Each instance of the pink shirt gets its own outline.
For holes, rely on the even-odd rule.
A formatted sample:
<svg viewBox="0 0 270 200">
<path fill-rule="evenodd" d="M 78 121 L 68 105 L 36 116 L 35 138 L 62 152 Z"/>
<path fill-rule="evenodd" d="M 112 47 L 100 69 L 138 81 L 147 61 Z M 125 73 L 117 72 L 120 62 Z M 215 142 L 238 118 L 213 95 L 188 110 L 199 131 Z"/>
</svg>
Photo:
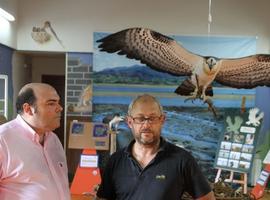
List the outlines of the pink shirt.
<svg viewBox="0 0 270 200">
<path fill-rule="evenodd" d="M 57 136 L 52 132 L 45 133 L 44 146 L 39 143 L 39 136 L 18 114 L 17 118 L 7 123 L 0 126 L 0 200 L 69 200 L 70 196 L 67 173 L 68 174 L 65 154 L 61 144 Z"/>
</svg>

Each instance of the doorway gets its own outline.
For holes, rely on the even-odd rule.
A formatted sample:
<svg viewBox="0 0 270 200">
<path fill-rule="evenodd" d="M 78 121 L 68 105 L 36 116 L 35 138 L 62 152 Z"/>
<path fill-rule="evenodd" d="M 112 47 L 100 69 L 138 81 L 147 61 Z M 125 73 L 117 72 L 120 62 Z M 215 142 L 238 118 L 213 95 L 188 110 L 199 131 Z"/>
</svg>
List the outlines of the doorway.
<svg viewBox="0 0 270 200">
<path fill-rule="evenodd" d="M 65 108 L 65 76 L 63 75 L 42 75 L 41 80 L 42 83 L 46 83 L 49 84 L 55 88 L 57 92 L 60 97 L 60 102 L 63 109 L 61 117 L 60 126 L 59 128 L 55 129 L 54 133 L 58 136 L 64 148 L 64 136 L 65 128 L 64 124 L 65 112 L 64 114 Z"/>
</svg>

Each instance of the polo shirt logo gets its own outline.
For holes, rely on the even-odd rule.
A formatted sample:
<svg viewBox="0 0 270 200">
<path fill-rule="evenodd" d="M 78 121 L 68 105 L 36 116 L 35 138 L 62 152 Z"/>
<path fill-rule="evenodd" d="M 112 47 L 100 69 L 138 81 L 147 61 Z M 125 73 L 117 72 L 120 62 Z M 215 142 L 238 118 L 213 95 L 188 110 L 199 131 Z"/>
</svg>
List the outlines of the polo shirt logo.
<svg viewBox="0 0 270 200">
<path fill-rule="evenodd" d="M 162 174 L 163 175 L 156 175 L 155 179 L 156 178 L 158 180 L 165 180 L 166 178 L 166 176 Z"/>
</svg>

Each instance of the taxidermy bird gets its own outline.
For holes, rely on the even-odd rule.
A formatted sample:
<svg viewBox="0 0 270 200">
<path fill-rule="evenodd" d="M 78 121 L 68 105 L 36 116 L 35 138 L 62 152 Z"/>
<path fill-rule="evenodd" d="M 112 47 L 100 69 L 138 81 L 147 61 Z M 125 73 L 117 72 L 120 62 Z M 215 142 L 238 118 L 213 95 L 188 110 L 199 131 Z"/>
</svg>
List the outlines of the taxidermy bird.
<svg viewBox="0 0 270 200">
<path fill-rule="evenodd" d="M 259 54 L 235 59 L 225 59 L 208 56 L 208 57 L 195 54 L 187 50 L 179 44 L 173 39 L 155 31 L 145 28 L 130 28 L 107 36 L 97 41 L 101 43 L 99 47 L 101 51 L 105 51 L 109 53 L 117 53 L 120 55 L 126 55 L 126 58 L 135 59 L 155 70 L 171 74 L 175 76 L 189 76 L 186 80 L 182 82 L 178 88 L 176 88 L 175 93 L 185 96 L 190 96 L 185 100 L 192 100 L 199 99 L 208 104 L 213 113 L 216 115 L 216 110 L 209 96 L 213 96 L 213 92 L 211 83 L 215 80 L 217 82 L 226 86 L 237 88 L 253 88 L 259 86 L 270 86 L 270 55 Z"/>
<path fill-rule="evenodd" d="M 49 41 L 51 37 L 50 36 L 50 35 L 46 30 L 48 27 L 49 29 L 52 33 L 56 39 L 60 44 L 63 48 L 65 48 L 62 42 L 59 38 L 56 33 L 52 27 L 50 22 L 49 21 L 45 21 L 43 27 L 34 27 L 33 26 L 31 35 L 33 39 L 37 42 L 42 43 Z"/>
<path fill-rule="evenodd" d="M 118 131 L 118 127 L 120 122 L 124 121 L 125 118 L 118 113 L 115 113 L 113 117 L 109 116 L 105 117 L 102 122 L 109 125 L 109 131 L 113 131 L 117 132 Z"/>
</svg>

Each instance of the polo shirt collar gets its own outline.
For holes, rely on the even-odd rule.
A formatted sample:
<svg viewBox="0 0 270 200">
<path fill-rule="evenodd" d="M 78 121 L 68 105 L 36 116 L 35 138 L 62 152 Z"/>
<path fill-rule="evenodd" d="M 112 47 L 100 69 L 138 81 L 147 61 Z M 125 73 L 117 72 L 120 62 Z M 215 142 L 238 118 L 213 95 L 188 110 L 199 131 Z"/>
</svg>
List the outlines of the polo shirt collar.
<svg viewBox="0 0 270 200">
<path fill-rule="evenodd" d="M 161 152 L 165 151 L 168 145 L 168 142 L 162 137 L 160 137 L 160 146 L 158 152 L 158 153 Z M 126 148 L 125 146 L 124 152 L 128 154 L 128 156 L 132 156 L 132 148 L 135 142 L 135 139 L 133 139 L 129 144 Z"/>
</svg>

